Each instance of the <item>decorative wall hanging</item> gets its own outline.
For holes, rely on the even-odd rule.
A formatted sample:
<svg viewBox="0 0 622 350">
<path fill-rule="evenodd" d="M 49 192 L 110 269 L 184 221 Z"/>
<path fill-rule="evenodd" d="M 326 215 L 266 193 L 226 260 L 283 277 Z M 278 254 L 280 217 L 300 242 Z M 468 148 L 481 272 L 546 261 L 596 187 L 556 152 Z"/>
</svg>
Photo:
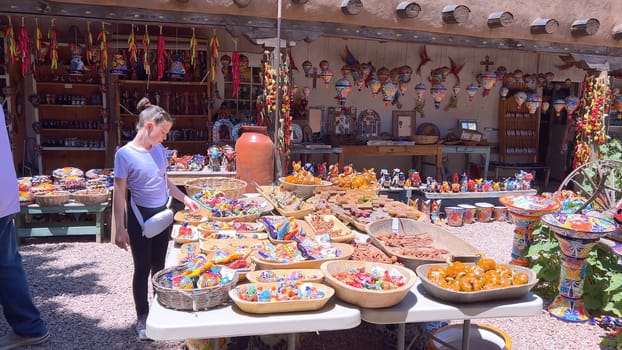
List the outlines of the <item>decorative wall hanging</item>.
<svg viewBox="0 0 622 350">
<path fill-rule="evenodd" d="M 435 110 L 440 108 L 440 102 L 444 99 L 447 89 L 444 85 L 440 85 L 432 86 L 430 90 L 433 97 Z"/>
<path fill-rule="evenodd" d="M 345 106 L 345 102 L 352 88 L 352 85 L 349 80 L 345 77 L 342 78 L 335 83 L 335 88 L 338 94 L 336 98 L 341 106 Z"/>
<path fill-rule="evenodd" d="M 333 72 L 329 68 L 329 63 L 327 60 L 323 60 L 319 63 L 320 71 L 321 69 L 320 76 L 320 77 L 323 81 L 325 85 L 325 88 L 328 88 L 330 82 L 333 76 Z"/>
<path fill-rule="evenodd" d="M 50 28 L 48 31 L 48 39 L 50 42 L 49 51 L 50 49 L 50 66 L 52 71 L 55 71 L 58 67 L 58 49 L 57 34 L 55 26 L 55 19 L 52 19 Z M 99 35 L 100 43 L 100 49 L 102 56 L 102 60 L 107 66 L 107 46 L 106 33 L 104 23 L 102 23 L 102 30 Z M 103 59 L 106 58 L 106 61 Z"/>
<path fill-rule="evenodd" d="M 394 110 L 392 113 L 392 118 L 393 124 L 392 135 L 394 140 L 411 140 L 412 135 L 415 135 L 416 129 L 416 115 L 415 111 L 400 111 Z"/>
<path fill-rule="evenodd" d="M 529 94 L 525 102 L 526 108 L 527 106 L 528 113 L 532 115 L 536 113 L 536 112 L 540 106 L 540 103 L 541 99 L 538 95 L 534 94 Z"/>
<path fill-rule="evenodd" d="M 113 56 L 110 69 L 109 68 L 109 73 L 115 75 L 125 75 L 128 73 L 128 69 L 126 61 L 123 53 L 122 52 L 118 52 L 118 53 L 113 54 Z"/>
<path fill-rule="evenodd" d="M 473 102 L 473 98 L 476 94 L 478 90 L 479 89 L 477 84 L 473 83 L 472 83 L 468 85 L 466 89 L 467 94 L 469 97 L 469 102 Z"/>
<path fill-rule="evenodd" d="M 601 154 L 600 146 L 606 144 L 608 136 L 605 126 L 608 113 L 606 113 L 608 104 L 611 100 L 610 91 L 611 93 L 610 81 L 607 71 L 603 71 L 596 77 L 587 78 L 583 87 L 582 96 L 582 101 L 583 111 L 576 116 L 576 146 L 573 161 L 573 168 L 575 169 L 582 165 L 600 158 Z M 569 118 L 577 108 L 568 109 L 568 105 L 579 106 L 578 99 L 574 96 L 569 96 L 566 100 L 566 108 L 569 113 Z"/>
<path fill-rule="evenodd" d="M 25 21 L 23 16 L 22 19 L 21 26 L 18 35 L 19 41 L 19 45 L 18 49 L 21 62 L 21 70 L 22 76 L 26 75 L 29 69 L 31 62 L 31 54 L 29 42 L 30 42 L 28 32 L 25 26 Z"/>
<path fill-rule="evenodd" d="M 145 32 L 144 32 L 142 40 L 143 56 L 142 61 L 143 59 L 143 68 L 145 72 L 146 77 L 149 77 L 151 74 L 151 65 L 149 56 L 150 42 L 150 38 L 148 30 L 148 27 L 145 23 Z"/>
<path fill-rule="evenodd" d="M 157 73 L 157 80 L 161 80 L 164 76 L 165 72 L 165 67 L 166 49 L 165 38 L 162 29 L 162 25 L 159 28 L 159 34 L 157 40 L 157 55 L 156 59 Z"/>
<path fill-rule="evenodd" d="M 377 79 L 374 77 L 369 81 L 368 85 L 371 90 L 372 96 L 372 98 L 376 98 L 382 86 L 381 82 Z"/>
<path fill-rule="evenodd" d="M 379 114 L 375 110 L 371 109 L 366 109 L 361 112 L 358 117 L 357 122 L 358 135 L 358 139 L 361 143 L 365 143 L 370 140 L 380 138 L 380 132 L 381 122 Z"/>
<path fill-rule="evenodd" d="M 421 76 L 421 67 L 422 67 L 427 63 L 431 61 L 430 57 L 428 56 L 426 47 L 424 44 L 423 46 L 420 50 L 419 54 L 420 58 L 420 63 L 417 67 L 416 69 L 416 73 L 420 76 Z"/>
<path fill-rule="evenodd" d="M 565 101 L 562 99 L 555 99 L 553 102 L 553 107 L 556 113 L 556 117 L 559 117 L 561 113 L 561 112 L 565 107 Z"/>
<path fill-rule="evenodd" d="M 522 91 L 519 91 L 514 94 L 514 97 L 518 108 L 521 108 L 523 104 L 526 100 L 527 99 L 527 95 L 526 93 Z"/>
<path fill-rule="evenodd" d="M 7 43 L 8 51 L 7 49 L 11 62 L 11 64 L 15 64 L 19 59 L 20 55 L 19 54 L 19 49 L 16 42 L 15 37 L 15 33 L 12 22 L 12 19 L 9 15 L 8 20 L 8 25 L 5 31 L 5 35 Z M 52 26 L 54 22 L 52 19 Z"/>
<path fill-rule="evenodd" d="M 342 107 L 338 108 L 332 107 L 328 107 L 328 116 L 331 146 L 332 145 L 355 144 L 357 135 L 357 109 L 354 107 Z"/>
<path fill-rule="evenodd" d="M 381 84 L 385 84 L 389 79 L 390 72 L 389 69 L 383 66 L 384 67 L 379 68 L 376 74 L 378 79 L 381 83 Z"/>
<path fill-rule="evenodd" d="M 34 37 L 35 55 L 35 59 L 36 63 L 40 63 L 45 60 L 45 56 L 42 51 L 43 34 L 39 26 L 38 18 L 35 18 L 35 30 Z M 89 41 L 92 45 L 93 40 L 92 35 L 90 31 L 90 22 L 87 22 L 88 26 L 88 35 Z"/>
<path fill-rule="evenodd" d="M 235 50 L 232 54 L 231 63 L 231 69 L 232 91 L 232 97 L 236 97 L 239 91 L 240 81 L 240 55 L 237 51 L 237 44 Z"/>
<path fill-rule="evenodd" d="M 215 30 L 214 30 L 209 42 L 210 50 L 210 80 L 213 82 L 216 78 L 216 68 L 219 57 L 219 41 L 217 36 Z M 202 77 L 202 81 L 206 78 L 204 77 L 206 76 Z"/>
<path fill-rule="evenodd" d="M 382 85 L 383 96 L 383 100 L 385 103 L 385 107 L 387 108 L 391 107 L 396 96 L 396 91 L 397 93 L 398 88 L 395 84 L 390 81 L 388 81 Z"/>
</svg>

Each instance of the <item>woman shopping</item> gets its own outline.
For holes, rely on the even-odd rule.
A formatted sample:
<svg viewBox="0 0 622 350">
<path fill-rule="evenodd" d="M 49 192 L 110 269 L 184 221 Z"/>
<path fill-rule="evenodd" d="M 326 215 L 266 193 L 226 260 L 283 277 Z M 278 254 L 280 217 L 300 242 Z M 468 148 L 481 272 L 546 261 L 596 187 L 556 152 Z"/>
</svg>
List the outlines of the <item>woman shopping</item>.
<svg viewBox="0 0 622 350">
<path fill-rule="evenodd" d="M 146 97 L 138 102 L 137 108 L 140 113 L 137 125 L 137 133 L 133 140 L 122 147 L 115 153 L 114 168 L 115 178 L 113 204 L 115 217 L 116 237 L 115 244 L 124 249 L 131 248 L 134 267 L 132 283 L 133 295 L 137 316 L 136 330 L 140 340 L 148 340 L 145 332 L 147 315 L 149 311 L 148 294 L 148 284 L 151 275 L 164 268 L 172 222 L 166 221 L 167 207 L 170 196 L 180 201 L 188 208 L 194 211 L 199 211 L 199 204 L 187 196 L 166 177 L 167 158 L 162 144 L 171 128 L 173 121 L 169 113 L 159 106 L 151 104 Z"/>
</svg>

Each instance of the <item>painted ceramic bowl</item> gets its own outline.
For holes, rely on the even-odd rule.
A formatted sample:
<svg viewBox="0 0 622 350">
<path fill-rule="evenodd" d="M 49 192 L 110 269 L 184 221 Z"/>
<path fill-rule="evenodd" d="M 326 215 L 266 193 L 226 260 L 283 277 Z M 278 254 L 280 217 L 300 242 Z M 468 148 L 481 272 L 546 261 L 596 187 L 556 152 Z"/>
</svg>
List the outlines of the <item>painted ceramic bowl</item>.
<svg viewBox="0 0 622 350">
<path fill-rule="evenodd" d="M 499 197 L 499 201 L 502 205 L 507 207 L 510 212 L 522 215 L 540 215 L 559 210 L 561 206 L 560 202 L 554 199 L 550 199 L 539 196 L 531 195 L 511 195 L 507 196 L 503 196 Z"/>
<path fill-rule="evenodd" d="M 557 234 L 571 238 L 580 239 L 597 239 L 606 234 L 611 233 L 617 230 L 617 228 L 614 223 L 608 220 L 593 216 L 581 214 L 554 213 L 543 215 L 541 218 L 542 222 Z"/>
</svg>

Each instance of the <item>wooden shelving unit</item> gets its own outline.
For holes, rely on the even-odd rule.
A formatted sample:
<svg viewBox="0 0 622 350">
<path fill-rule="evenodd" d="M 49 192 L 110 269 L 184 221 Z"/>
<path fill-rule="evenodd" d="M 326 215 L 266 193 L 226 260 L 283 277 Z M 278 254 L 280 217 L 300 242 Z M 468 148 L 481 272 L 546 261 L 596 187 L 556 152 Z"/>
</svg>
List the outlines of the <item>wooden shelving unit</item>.
<svg viewBox="0 0 622 350">
<path fill-rule="evenodd" d="M 164 145 L 170 149 L 176 149 L 181 154 L 205 154 L 211 139 L 211 133 L 212 127 L 209 85 L 207 83 L 183 81 L 160 81 L 126 80 L 120 79 L 115 82 L 115 97 L 118 119 L 118 126 L 117 143 L 121 145 L 132 139 L 135 134 L 135 128 L 138 121 L 138 114 L 136 108 L 137 103 L 142 97 L 147 96 L 154 103 L 168 111 L 174 118 L 173 126 Z"/>
<path fill-rule="evenodd" d="M 262 68 L 258 67 L 249 67 L 248 70 L 240 72 L 240 83 L 237 95 L 233 97 L 233 86 L 231 70 L 229 66 L 227 73 L 224 77 L 224 91 L 223 102 L 227 104 L 232 117 L 240 121 L 253 120 L 256 114 L 256 107 L 257 97 L 263 93 L 263 85 L 261 81 Z"/>
<path fill-rule="evenodd" d="M 96 72 L 88 71 L 82 76 L 69 76 L 65 70 L 59 68 L 56 72 L 51 72 L 48 66 L 36 67 L 34 86 L 34 93 L 38 102 L 35 106 L 34 122 L 35 136 L 38 152 L 38 166 L 42 173 L 50 174 L 54 169 L 67 166 L 73 166 L 85 170 L 112 166 L 106 163 L 106 153 L 108 146 L 109 115 L 106 105 L 106 93 L 104 88 L 104 80 Z"/>
<path fill-rule="evenodd" d="M 540 108 L 533 114 L 529 114 L 525 104 L 519 107 L 514 98 L 511 96 L 504 100 L 500 100 L 498 116 L 499 120 L 499 162 L 523 162 L 538 163 L 538 158 L 539 137 L 540 129 Z"/>
</svg>

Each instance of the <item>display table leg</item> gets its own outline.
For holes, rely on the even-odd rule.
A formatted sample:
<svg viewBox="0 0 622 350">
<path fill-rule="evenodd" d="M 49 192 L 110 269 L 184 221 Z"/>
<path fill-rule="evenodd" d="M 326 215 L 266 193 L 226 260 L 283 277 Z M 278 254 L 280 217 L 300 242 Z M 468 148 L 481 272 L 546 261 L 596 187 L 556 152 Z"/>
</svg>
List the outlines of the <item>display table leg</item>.
<svg viewBox="0 0 622 350">
<path fill-rule="evenodd" d="M 462 344 L 462 350 L 469 350 L 470 344 L 470 337 L 471 321 L 469 320 L 464 320 L 463 323 Z"/>
<path fill-rule="evenodd" d="M 291 333 L 287 335 L 288 350 L 295 350 L 296 346 L 296 333 Z"/>
<path fill-rule="evenodd" d="M 397 334 L 397 350 L 404 350 L 405 348 L 405 330 L 406 326 L 405 323 L 400 323 L 399 325 L 398 323 Z"/>
</svg>

